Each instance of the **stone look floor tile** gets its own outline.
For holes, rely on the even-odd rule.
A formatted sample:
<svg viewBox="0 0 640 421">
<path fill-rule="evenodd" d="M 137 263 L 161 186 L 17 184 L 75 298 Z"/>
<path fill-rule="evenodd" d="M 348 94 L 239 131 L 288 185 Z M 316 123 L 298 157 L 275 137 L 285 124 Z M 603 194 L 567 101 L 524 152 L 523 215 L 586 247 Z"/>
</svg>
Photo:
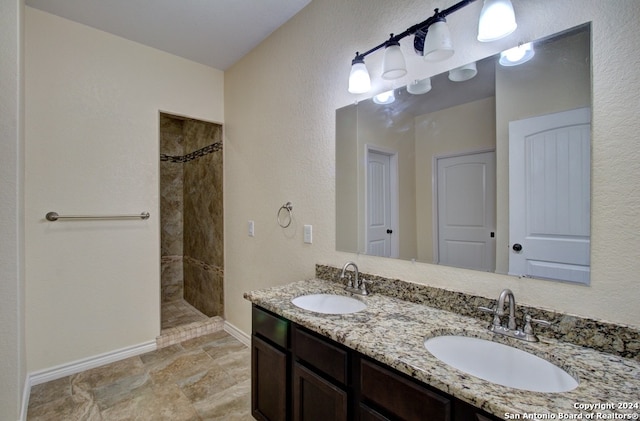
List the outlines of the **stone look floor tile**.
<svg viewBox="0 0 640 421">
<path fill-rule="evenodd" d="M 225 332 L 220 331 L 163 348 L 153 352 L 120 361 L 33 387 L 31 392 L 27 421 L 74 421 L 165 420 L 169 421 L 242 420 L 251 420 L 250 409 L 250 349 Z"/>
</svg>

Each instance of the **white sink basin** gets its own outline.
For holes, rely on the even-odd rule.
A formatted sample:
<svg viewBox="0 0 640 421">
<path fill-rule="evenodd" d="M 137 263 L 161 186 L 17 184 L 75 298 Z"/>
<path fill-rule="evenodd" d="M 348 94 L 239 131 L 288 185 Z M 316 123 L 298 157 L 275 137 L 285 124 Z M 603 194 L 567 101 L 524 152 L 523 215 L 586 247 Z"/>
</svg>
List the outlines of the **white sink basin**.
<svg viewBox="0 0 640 421">
<path fill-rule="evenodd" d="M 296 306 L 303 309 L 319 313 L 330 314 L 346 314 L 358 312 L 366 308 L 366 304 L 359 300 L 346 296 L 331 294 L 313 294 L 296 297 L 291 302 Z"/>
<path fill-rule="evenodd" d="M 522 350 L 498 343 L 482 339 L 464 336 L 438 336 L 424 341 L 425 348 L 441 361 L 461 371 L 491 382 L 504 386 L 531 391 L 551 393 L 570 391 L 578 386 L 578 382 L 570 375 L 562 369 L 550 362 Z"/>
</svg>

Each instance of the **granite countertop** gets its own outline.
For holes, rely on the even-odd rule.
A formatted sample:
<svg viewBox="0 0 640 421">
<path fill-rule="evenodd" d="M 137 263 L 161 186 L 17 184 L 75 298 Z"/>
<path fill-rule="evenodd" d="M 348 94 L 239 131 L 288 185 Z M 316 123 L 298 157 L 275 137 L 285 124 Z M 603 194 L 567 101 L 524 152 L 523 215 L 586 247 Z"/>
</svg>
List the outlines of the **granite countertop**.
<svg viewBox="0 0 640 421">
<path fill-rule="evenodd" d="M 329 293 L 349 295 L 337 282 L 313 279 L 245 293 L 244 297 L 253 303 L 387 365 L 499 417 L 506 419 L 518 419 L 525 414 L 555 415 L 556 420 L 563 414 L 596 415 L 591 419 L 638 419 L 640 400 L 640 362 L 587 348 L 542 337 L 540 343 L 532 343 L 493 334 L 487 330 L 491 317 L 487 315 L 487 322 L 380 294 L 374 294 L 364 297 L 354 296 L 367 304 L 367 308 L 357 313 L 342 315 L 325 315 L 301 309 L 291 304 L 291 299 L 303 295 L 317 293 Z M 548 360 L 561 367 L 579 381 L 578 387 L 571 391 L 559 393 L 531 392 L 498 385 L 472 376 L 447 365 L 429 353 L 423 346 L 425 338 L 445 334 L 460 334 L 492 340 L 516 347 Z"/>
</svg>

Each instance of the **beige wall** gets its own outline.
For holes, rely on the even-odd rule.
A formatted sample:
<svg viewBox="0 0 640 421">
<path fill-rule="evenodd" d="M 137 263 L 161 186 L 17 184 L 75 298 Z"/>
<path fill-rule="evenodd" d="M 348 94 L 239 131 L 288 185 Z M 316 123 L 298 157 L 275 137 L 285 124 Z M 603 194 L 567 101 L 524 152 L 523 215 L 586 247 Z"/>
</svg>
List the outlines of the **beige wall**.
<svg viewBox="0 0 640 421">
<path fill-rule="evenodd" d="M 219 71 L 26 7 L 26 111 L 26 206 L 25 218 L 26 252 L 26 319 L 27 365 L 30 372 L 153 341 L 160 330 L 159 156 L 159 110 L 213 122 L 223 122 L 223 73 Z M 150 212 L 149 221 L 45 222 L 44 215 L 49 211 L 70 214 L 110 214 Z"/>
<path fill-rule="evenodd" d="M 366 195 L 367 149 L 395 155 L 397 166 L 397 193 L 398 209 L 390 211 L 392 219 L 397 211 L 397 224 L 392 224 L 396 227 L 398 243 L 397 248 L 398 257 L 409 260 L 416 257 L 416 243 L 415 168 L 415 144 L 413 118 L 410 114 L 401 112 L 382 118 L 375 112 L 358 112 L 357 138 L 353 140 L 357 143 L 358 171 L 358 215 L 366 215 Z M 364 217 L 359 219 L 358 248 L 353 250 L 359 250 L 365 252 L 368 248 L 366 241 L 367 222 Z"/>
<path fill-rule="evenodd" d="M 416 146 L 415 160 L 421 164 L 416 166 L 416 185 L 420 186 L 415 193 L 417 203 L 418 253 L 418 260 L 422 262 L 433 262 L 434 245 L 433 206 L 433 158 L 450 155 L 495 149 L 495 97 L 489 97 L 484 99 L 468 103 L 420 116 L 415 118 Z"/>
<path fill-rule="evenodd" d="M 640 1 L 617 1 L 615 7 L 602 7 L 599 0 L 530 1 L 513 0 L 519 23 L 517 33 L 496 43 L 482 44 L 475 41 L 476 22 L 483 2 L 476 2 L 448 18 L 457 51 L 447 62 L 430 65 L 410 57 L 411 41 L 404 41 L 411 78 L 426 77 L 497 52 L 522 41 L 533 40 L 593 20 L 593 125 L 592 278 L 590 287 L 583 287 L 353 254 L 335 252 L 335 110 L 359 99 L 347 92 L 347 82 L 352 56 L 385 40 L 390 32 L 398 32 L 416 23 L 416 17 L 426 18 L 441 2 L 414 0 L 397 3 L 382 0 L 316 0 L 225 73 L 225 225 L 226 257 L 225 312 L 228 321 L 248 333 L 250 329 L 250 304 L 242 298 L 242 292 L 314 276 L 315 263 L 341 266 L 346 260 L 355 260 L 363 271 L 495 298 L 502 288 L 510 287 L 522 303 L 640 327 L 640 290 L 638 286 L 640 234 L 636 224 L 640 218 L 640 192 L 636 184 L 640 177 L 640 150 L 637 146 L 640 76 L 634 70 L 638 63 Z M 295 220 L 289 230 L 278 227 L 274 219 L 278 209 L 285 201 L 293 201 Z M 303 244 L 302 224 L 314 224 L 314 244 Z M 379 74 L 382 53 L 366 59 L 372 76 Z M 256 220 L 256 238 L 246 236 L 246 222 L 250 219 Z M 377 92 L 384 90 L 377 76 L 374 85 Z"/>
<path fill-rule="evenodd" d="M 24 338 L 24 240 L 23 217 L 24 208 L 23 147 L 24 126 L 23 111 L 23 20 L 24 6 L 21 0 L 0 1 L 0 142 L 2 149 L 0 156 L 0 352 L 0 413 L 5 420 L 15 420 L 19 418 L 22 402 L 22 391 L 25 381 L 26 368 Z"/>
</svg>

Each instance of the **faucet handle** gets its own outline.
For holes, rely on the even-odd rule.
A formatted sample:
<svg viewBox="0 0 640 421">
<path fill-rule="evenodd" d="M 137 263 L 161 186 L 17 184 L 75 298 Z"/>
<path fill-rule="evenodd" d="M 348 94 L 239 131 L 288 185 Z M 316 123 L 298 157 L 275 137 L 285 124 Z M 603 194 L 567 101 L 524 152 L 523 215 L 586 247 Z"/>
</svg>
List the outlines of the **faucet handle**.
<svg viewBox="0 0 640 421">
<path fill-rule="evenodd" d="M 496 310 L 495 308 L 490 308 L 482 306 L 479 306 L 478 309 L 479 310 L 486 313 L 495 314 Z"/>
<path fill-rule="evenodd" d="M 493 319 L 492 324 L 495 328 L 495 326 L 500 326 L 501 324 L 500 318 L 497 312 L 497 308 L 490 308 L 482 306 L 479 306 L 478 309 L 479 310 L 483 312 L 493 314 Z"/>
<path fill-rule="evenodd" d="M 540 319 L 536 319 L 532 318 L 529 314 L 525 314 L 525 325 L 523 329 L 524 333 L 527 334 L 533 334 L 532 322 L 539 325 L 548 327 L 552 325 L 552 323 L 548 321 Z"/>
<path fill-rule="evenodd" d="M 371 284 L 374 282 L 364 279 L 366 278 L 361 278 L 360 282 L 361 284 L 361 291 L 362 295 L 368 295 L 369 293 L 367 289 L 367 284 Z"/>
<path fill-rule="evenodd" d="M 353 283 L 352 279 L 350 274 L 344 274 L 344 273 L 339 277 L 343 279 L 345 278 L 347 279 L 347 283 L 346 287 L 349 288 L 354 286 Z"/>
</svg>

